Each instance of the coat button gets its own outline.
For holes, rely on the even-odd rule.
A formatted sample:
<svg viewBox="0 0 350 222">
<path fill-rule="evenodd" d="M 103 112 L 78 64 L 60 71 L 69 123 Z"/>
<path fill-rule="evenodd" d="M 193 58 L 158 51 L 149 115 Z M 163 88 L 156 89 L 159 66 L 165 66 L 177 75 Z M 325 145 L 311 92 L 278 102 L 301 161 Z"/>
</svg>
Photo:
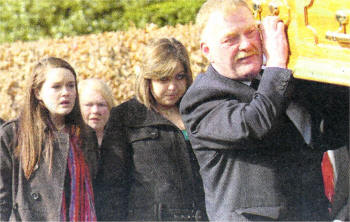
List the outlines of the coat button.
<svg viewBox="0 0 350 222">
<path fill-rule="evenodd" d="M 40 198 L 40 194 L 38 193 L 32 193 L 31 195 L 34 200 L 39 200 Z"/>
<path fill-rule="evenodd" d="M 151 136 L 152 138 L 156 138 L 157 136 L 157 132 L 151 132 Z"/>
<path fill-rule="evenodd" d="M 203 219 L 203 212 L 200 210 L 196 210 L 195 215 L 195 221 L 202 221 Z"/>
</svg>

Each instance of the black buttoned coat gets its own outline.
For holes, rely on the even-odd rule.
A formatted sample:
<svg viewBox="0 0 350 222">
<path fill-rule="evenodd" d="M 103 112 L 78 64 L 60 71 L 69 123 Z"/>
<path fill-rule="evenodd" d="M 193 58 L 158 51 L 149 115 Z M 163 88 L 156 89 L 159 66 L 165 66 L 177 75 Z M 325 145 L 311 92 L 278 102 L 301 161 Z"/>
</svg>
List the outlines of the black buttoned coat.
<svg viewBox="0 0 350 222">
<path fill-rule="evenodd" d="M 110 110 L 110 118 L 106 127 L 101 149 L 102 153 L 101 158 L 102 162 L 99 183 L 101 193 L 96 196 L 105 203 L 103 209 L 98 210 L 102 220 L 158 221 L 169 220 L 205 220 L 204 197 L 201 179 L 198 172 L 198 164 L 181 131 L 174 124 L 152 109 L 148 109 L 134 98 Z"/>
<path fill-rule="evenodd" d="M 32 174 L 28 180 L 25 178 L 21 163 L 14 155 L 14 149 L 17 143 L 16 139 L 17 121 L 11 121 L 4 124 L 0 129 L 0 221 L 59 221 L 61 216 L 62 196 L 64 189 L 64 182 L 67 171 L 67 163 L 69 147 L 69 137 L 68 133 L 60 132 L 55 132 L 55 138 L 54 143 L 52 165 L 51 172 L 49 172 L 49 165 L 48 161 L 41 160 L 36 166 Z M 96 136 L 91 130 L 91 135 L 83 142 L 87 145 L 82 148 L 85 155 L 85 159 L 89 167 L 92 179 L 95 177 L 97 170 L 97 141 Z"/>
<path fill-rule="evenodd" d="M 204 186 L 207 212 L 210 220 L 226 220 L 230 221 L 251 220 L 323 220 L 327 218 L 327 201 L 323 193 L 322 179 L 320 165 L 323 151 L 312 148 L 306 144 L 312 144 L 311 131 L 309 123 L 310 117 L 302 108 L 290 100 L 292 77 L 290 70 L 275 68 L 266 68 L 257 91 L 241 82 L 227 78 L 217 73 L 213 67 L 209 66 L 207 72 L 198 76 L 183 98 L 180 104 L 180 109 L 184 122 L 189 133 L 189 137 L 200 166 L 200 172 Z"/>
</svg>

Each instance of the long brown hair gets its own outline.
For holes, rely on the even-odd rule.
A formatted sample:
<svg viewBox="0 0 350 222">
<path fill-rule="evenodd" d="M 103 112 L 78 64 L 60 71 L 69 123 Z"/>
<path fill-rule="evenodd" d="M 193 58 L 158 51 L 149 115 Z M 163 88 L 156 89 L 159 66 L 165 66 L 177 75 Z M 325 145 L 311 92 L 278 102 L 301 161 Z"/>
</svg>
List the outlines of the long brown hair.
<svg viewBox="0 0 350 222">
<path fill-rule="evenodd" d="M 163 38 L 154 40 L 147 46 L 145 55 L 143 56 L 142 71 L 136 78 L 135 87 L 136 97 L 140 103 L 144 104 L 148 108 L 154 108 L 156 102 L 151 93 L 150 86 L 152 79 L 160 79 L 163 77 L 168 77 L 172 75 L 178 63 L 181 63 L 183 66 L 186 74 L 186 78 L 187 88 L 192 84 L 192 71 L 190 66 L 190 62 L 189 58 L 188 53 L 184 45 L 179 41 L 174 38 Z"/>
<path fill-rule="evenodd" d="M 49 112 L 43 103 L 36 98 L 35 92 L 41 89 L 42 86 L 46 79 L 46 74 L 50 68 L 64 68 L 69 70 L 73 74 L 75 81 L 75 87 L 77 91 L 77 82 L 76 73 L 72 66 L 69 63 L 62 59 L 53 57 L 49 57 L 39 61 L 36 65 L 28 80 L 27 85 L 23 109 L 19 118 L 18 139 L 18 144 L 15 150 L 15 154 L 21 161 L 25 177 L 28 179 L 34 170 L 36 164 L 38 164 L 41 158 L 44 149 L 45 151 L 44 160 L 49 162 L 50 170 L 51 170 L 53 150 L 53 142 L 54 138 L 53 133 L 55 129 L 50 117 Z M 79 106 L 79 97 L 77 92 L 75 104 L 71 112 L 65 116 L 65 122 L 66 126 L 76 125 L 83 130 L 80 131 L 84 133 L 85 129 Z"/>
</svg>

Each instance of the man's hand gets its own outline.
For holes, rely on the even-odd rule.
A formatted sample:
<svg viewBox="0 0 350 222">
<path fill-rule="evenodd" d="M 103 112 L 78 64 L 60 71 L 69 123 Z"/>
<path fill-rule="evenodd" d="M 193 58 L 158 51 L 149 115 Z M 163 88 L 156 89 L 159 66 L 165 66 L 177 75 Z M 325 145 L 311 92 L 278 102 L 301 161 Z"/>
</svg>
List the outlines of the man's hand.
<svg viewBox="0 0 350 222">
<path fill-rule="evenodd" d="M 288 42 L 286 36 L 284 23 L 280 19 L 279 17 L 275 16 L 269 16 L 265 17 L 261 25 L 261 32 L 263 48 L 264 53 L 266 57 L 266 67 L 275 67 L 286 68 L 288 59 L 288 51 L 289 53 Z"/>
</svg>

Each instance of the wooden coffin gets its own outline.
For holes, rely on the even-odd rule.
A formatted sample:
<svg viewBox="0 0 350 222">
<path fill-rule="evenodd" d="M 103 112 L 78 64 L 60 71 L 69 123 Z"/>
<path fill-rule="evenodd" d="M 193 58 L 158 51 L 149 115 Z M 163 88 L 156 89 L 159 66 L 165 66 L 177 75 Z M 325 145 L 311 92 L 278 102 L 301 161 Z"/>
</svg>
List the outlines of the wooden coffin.
<svg viewBox="0 0 350 222">
<path fill-rule="evenodd" d="M 304 79 L 346 86 L 350 86 L 350 0 L 247 0 L 254 12 L 256 19 L 260 20 L 264 17 L 270 15 L 278 15 L 285 23 L 288 27 L 287 31 L 290 46 L 291 54 L 288 68 L 292 69 L 294 73 L 294 77 Z"/>
</svg>

